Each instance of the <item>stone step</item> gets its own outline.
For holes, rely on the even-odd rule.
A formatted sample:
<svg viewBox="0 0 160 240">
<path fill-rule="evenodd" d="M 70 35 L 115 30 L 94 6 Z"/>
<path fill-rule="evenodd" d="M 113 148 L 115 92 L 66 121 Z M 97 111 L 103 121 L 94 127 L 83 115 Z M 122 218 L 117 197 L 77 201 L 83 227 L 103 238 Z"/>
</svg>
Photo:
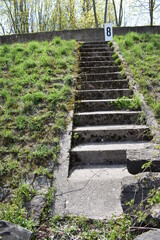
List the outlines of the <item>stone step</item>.
<svg viewBox="0 0 160 240">
<path fill-rule="evenodd" d="M 80 89 L 78 90 L 97 89 L 121 89 L 128 88 L 129 86 L 128 82 L 125 78 L 124 80 L 118 79 L 120 80 L 110 80 L 102 81 L 104 80 L 98 81 L 83 81 L 81 85 L 77 87 Z"/>
<path fill-rule="evenodd" d="M 92 46 L 94 47 L 87 46 L 83 46 L 80 48 L 80 52 L 82 53 L 87 52 L 99 52 L 112 51 L 111 48 L 106 45 L 107 46 L 103 45 L 99 45 L 97 46 Z"/>
<path fill-rule="evenodd" d="M 156 148 L 156 144 L 152 144 L 152 146 L 146 148 L 141 150 L 141 151 L 138 149 L 132 149 L 127 151 L 127 168 L 130 174 L 137 174 L 145 171 L 152 172 L 160 172 L 160 150 Z M 150 165 L 144 169 L 143 170 L 143 165 L 145 164 L 149 164 L 150 162 Z"/>
<path fill-rule="evenodd" d="M 94 61 L 88 61 L 90 62 L 86 61 L 88 62 L 83 61 L 79 62 L 79 66 L 82 67 L 91 67 L 106 66 L 115 66 L 115 64 L 113 60 L 113 59 L 110 61 L 104 61 L 106 60 L 102 61 L 96 61 L 92 60 Z"/>
<path fill-rule="evenodd" d="M 70 169 L 75 166 L 78 165 L 87 165 L 93 164 L 97 165 L 101 164 L 105 165 L 110 164 L 122 164 L 127 162 L 126 157 L 126 151 L 129 150 L 137 149 L 141 150 L 145 148 L 150 145 L 148 142 L 131 142 L 127 141 L 129 142 L 117 143 L 112 142 L 110 143 L 94 143 L 82 144 L 72 148 L 71 150 L 71 154 Z"/>
<path fill-rule="evenodd" d="M 107 46 L 108 48 L 108 43 L 106 42 L 101 42 L 103 41 L 99 42 L 101 41 L 97 42 L 87 42 L 83 43 L 83 45 L 81 47 L 85 48 L 83 47 L 87 48 L 88 46 L 88 48 L 97 47 L 102 47 Z"/>
<path fill-rule="evenodd" d="M 148 141 L 152 139 L 151 134 L 149 128 L 145 125 L 111 125 L 109 126 L 90 126 L 78 127 L 73 130 L 72 135 L 72 146 L 75 146 L 79 144 L 85 143 L 102 142 L 100 143 L 107 142 L 114 142 L 135 141 Z"/>
<path fill-rule="evenodd" d="M 95 52 L 88 52 L 84 51 L 86 52 L 81 52 L 80 57 L 80 59 L 84 57 L 102 57 L 100 56 L 105 57 L 103 56 L 107 57 L 105 56 L 111 56 L 112 58 L 113 52 L 114 51 L 105 51 L 101 52 L 103 51 L 97 52 L 99 51 Z"/>
<path fill-rule="evenodd" d="M 80 56 L 80 62 L 86 62 L 101 61 L 110 61 L 114 62 L 112 56 L 111 55 L 109 56 L 89 56 L 91 57 L 87 56 L 89 57 Z"/>
<path fill-rule="evenodd" d="M 113 72 L 117 72 L 119 71 L 119 67 L 117 66 L 101 66 L 97 67 L 82 67 L 80 68 L 80 72 L 85 74 L 86 73 L 106 73 Z"/>
<path fill-rule="evenodd" d="M 75 112 L 86 112 L 103 111 L 112 111 L 117 110 L 117 107 L 115 103 L 116 99 L 109 99 L 103 100 L 99 99 L 101 100 L 84 100 L 75 102 Z M 128 99 L 125 101 L 132 101 L 132 99 Z M 124 110 L 123 108 L 120 110 Z M 139 109 L 140 111 L 140 108 Z"/>
<path fill-rule="evenodd" d="M 109 111 L 103 112 L 105 111 L 101 111 L 97 112 L 91 112 L 75 113 L 74 116 L 73 122 L 74 126 L 89 126 L 112 125 L 117 125 L 124 124 L 122 125 L 129 124 L 144 124 L 143 113 L 140 111 Z"/>
<path fill-rule="evenodd" d="M 132 95 L 132 91 L 129 89 L 99 89 L 101 90 L 97 89 L 93 89 L 95 90 L 80 90 L 76 91 L 76 100 L 81 100 L 86 99 L 84 100 L 103 99 L 112 99 L 114 96 L 114 99 L 124 97 L 122 96 L 126 96 L 128 97 Z"/>
<path fill-rule="evenodd" d="M 79 77 L 81 81 L 92 81 L 96 80 L 94 81 L 103 80 L 116 80 L 121 78 L 121 76 L 120 72 L 116 72 L 112 73 L 101 73 L 85 74 L 80 74 Z"/>
</svg>

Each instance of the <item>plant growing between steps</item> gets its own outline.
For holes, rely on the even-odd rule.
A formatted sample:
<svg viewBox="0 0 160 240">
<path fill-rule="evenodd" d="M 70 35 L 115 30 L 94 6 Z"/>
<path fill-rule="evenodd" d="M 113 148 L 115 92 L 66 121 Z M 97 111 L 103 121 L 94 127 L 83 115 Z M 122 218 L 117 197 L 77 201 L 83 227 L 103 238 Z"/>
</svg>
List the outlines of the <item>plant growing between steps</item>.
<svg viewBox="0 0 160 240">
<path fill-rule="evenodd" d="M 138 95 L 135 95 L 131 96 L 131 98 L 124 96 L 122 98 L 118 98 L 113 102 L 112 103 L 116 109 L 123 110 L 121 109 L 126 110 L 128 109 L 133 110 L 140 110 L 142 105 L 142 103 Z"/>
</svg>

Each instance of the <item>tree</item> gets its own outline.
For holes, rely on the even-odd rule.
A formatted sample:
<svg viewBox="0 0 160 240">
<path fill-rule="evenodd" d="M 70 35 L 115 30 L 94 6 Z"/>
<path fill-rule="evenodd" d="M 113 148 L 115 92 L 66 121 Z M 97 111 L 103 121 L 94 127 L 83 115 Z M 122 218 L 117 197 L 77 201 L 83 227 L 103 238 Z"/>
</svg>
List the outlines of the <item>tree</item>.
<svg viewBox="0 0 160 240">
<path fill-rule="evenodd" d="M 133 8 L 137 10 L 138 9 L 140 9 L 140 14 L 144 14 L 143 15 L 147 13 L 148 15 L 149 13 L 149 18 L 150 26 L 153 26 L 154 22 L 154 14 L 156 11 L 160 6 L 160 1 L 158 0 L 138 0 L 134 2 Z"/>
<path fill-rule="evenodd" d="M 104 18 L 104 23 L 108 22 L 107 21 L 107 16 L 108 4 L 108 0 L 105 1 L 105 5 Z"/>
<path fill-rule="evenodd" d="M 93 8 L 94 12 L 95 22 L 96 28 L 98 28 L 98 21 L 97 17 L 96 8 L 95 0 L 91 0 L 93 1 Z"/>
<path fill-rule="evenodd" d="M 120 26 L 119 27 L 122 25 L 123 11 L 123 0 L 120 0 L 119 9 L 119 13 L 117 16 L 117 10 L 115 2 L 115 0 L 112 0 L 114 9 L 115 18 L 116 26 Z"/>
</svg>

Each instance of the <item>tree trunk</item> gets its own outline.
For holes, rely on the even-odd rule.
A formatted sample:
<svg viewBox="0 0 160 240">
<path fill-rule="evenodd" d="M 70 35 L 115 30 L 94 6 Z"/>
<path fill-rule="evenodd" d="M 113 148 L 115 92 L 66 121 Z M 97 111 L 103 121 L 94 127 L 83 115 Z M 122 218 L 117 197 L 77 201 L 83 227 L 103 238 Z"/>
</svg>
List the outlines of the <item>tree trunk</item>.
<svg viewBox="0 0 160 240">
<path fill-rule="evenodd" d="M 113 2 L 114 11 L 115 15 L 116 26 L 118 26 L 118 22 L 117 13 L 115 2 L 116 1 L 112 0 Z"/>
<path fill-rule="evenodd" d="M 154 4 L 153 0 L 149 0 L 149 4 L 150 18 L 150 25 L 153 26 L 153 14 L 154 8 Z"/>
<path fill-rule="evenodd" d="M 107 16 L 108 4 L 108 0 L 105 1 L 105 7 L 104 18 L 104 22 L 105 24 L 107 20 Z"/>
<path fill-rule="evenodd" d="M 96 10 L 95 0 L 93 0 L 93 8 L 94 12 L 95 22 L 96 28 L 98 28 L 98 21 L 97 17 Z"/>
</svg>

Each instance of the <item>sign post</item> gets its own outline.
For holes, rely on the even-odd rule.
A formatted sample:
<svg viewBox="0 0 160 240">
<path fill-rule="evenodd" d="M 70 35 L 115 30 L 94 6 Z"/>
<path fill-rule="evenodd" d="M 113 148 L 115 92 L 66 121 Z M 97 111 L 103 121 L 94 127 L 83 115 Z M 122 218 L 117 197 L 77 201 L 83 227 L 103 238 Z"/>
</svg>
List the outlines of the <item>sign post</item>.
<svg viewBox="0 0 160 240">
<path fill-rule="evenodd" d="M 104 26 L 105 40 L 107 42 L 112 40 L 113 38 L 113 32 L 112 27 L 112 23 L 105 23 Z"/>
</svg>

